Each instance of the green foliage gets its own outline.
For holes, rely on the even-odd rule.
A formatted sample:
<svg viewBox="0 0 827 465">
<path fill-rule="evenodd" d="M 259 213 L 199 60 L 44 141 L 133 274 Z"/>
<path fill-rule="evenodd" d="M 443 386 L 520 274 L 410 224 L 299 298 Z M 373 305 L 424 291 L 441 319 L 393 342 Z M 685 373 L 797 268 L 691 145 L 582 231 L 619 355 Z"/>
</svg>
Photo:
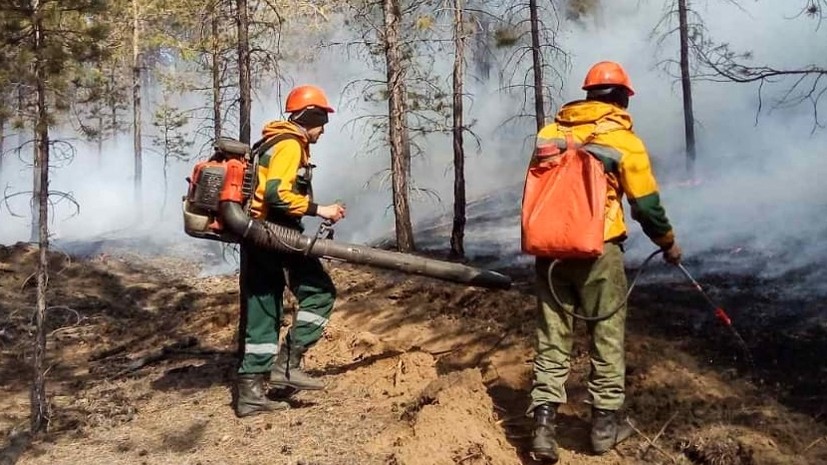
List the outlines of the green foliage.
<svg viewBox="0 0 827 465">
<path fill-rule="evenodd" d="M 170 159 L 185 160 L 189 159 L 193 141 L 187 138 L 188 132 L 186 129 L 189 123 L 189 118 L 185 112 L 166 102 L 158 107 L 154 113 L 152 125 L 156 129 L 156 133 L 152 137 L 152 144 L 159 152 L 164 159 L 165 167 Z"/>
<path fill-rule="evenodd" d="M 109 29 L 106 24 L 98 21 L 99 16 L 105 9 L 107 2 L 100 0 L 41 0 L 39 14 L 43 26 L 42 45 L 40 56 L 45 74 L 45 84 L 48 97 L 47 106 L 54 112 L 66 112 L 76 103 L 87 103 L 92 100 L 79 90 L 96 81 L 85 78 L 87 63 L 104 60 L 109 51 L 102 46 Z M 1 0 L 0 5 L 0 94 L 0 103 L 5 113 L 13 113 L 11 105 L 17 105 L 16 112 L 27 109 L 31 104 L 30 100 L 33 93 L 27 89 L 34 88 L 34 77 L 32 64 L 35 59 L 35 39 L 33 31 L 34 12 L 32 2 Z M 16 126 L 22 125 L 23 121 L 15 121 Z"/>
</svg>

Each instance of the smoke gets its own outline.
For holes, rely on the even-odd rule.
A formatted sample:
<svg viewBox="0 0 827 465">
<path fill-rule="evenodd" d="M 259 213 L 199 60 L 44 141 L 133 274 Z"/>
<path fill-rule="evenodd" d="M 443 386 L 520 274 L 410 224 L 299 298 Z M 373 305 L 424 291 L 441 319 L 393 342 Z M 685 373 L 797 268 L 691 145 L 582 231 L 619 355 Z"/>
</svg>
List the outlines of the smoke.
<svg viewBox="0 0 827 465">
<path fill-rule="evenodd" d="M 763 89 L 764 112 L 758 113 L 758 86 L 699 82 L 693 87 L 698 141 L 697 184 L 687 184 L 684 170 L 682 109 L 679 83 L 657 66 L 659 61 L 677 57 L 677 36 L 666 39 L 659 50 L 651 33 L 664 11 L 658 2 L 627 0 L 600 3 L 596 12 L 563 22 L 558 44 L 570 53 L 570 68 L 561 70 L 565 85 L 551 105 L 551 115 L 566 101 L 582 98 L 581 79 L 593 62 L 608 59 L 621 62 L 630 73 L 637 91 L 630 108 L 638 134 L 645 141 L 661 185 L 662 197 L 686 254 L 719 269 L 769 275 L 812 266 L 827 257 L 824 241 L 827 224 L 823 214 L 827 203 L 818 182 L 827 172 L 824 131 L 813 132 L 813 108 L 806 105 L 768 110 L 789 84 L 783 81 Z M 349 54 L 344 46 L 322 48 L 315 63 L 285 64 L 286 84 L 258 88 L 252 114 L 253 136 L 268 121 L 280 118 L 283 90 L 293 84 L 312 83 L 323 86 L 338 108 L 319 143 L 312 148 L 316 199 L 322 204 L 340 200 L 348 205 L 348 217 L 337 226 L 337 239 L 361 243 L 392 237 L 393 219 L 389 184 L 383 174 L 389 167 L 389 149 L 369 141 L 374 128 L 361 117 L 386 113 L 386 104 L 367 101 L 359 92 L 343 93 L 353 81 L 385 78 L 365 55 Z M 172 163 L 166 211 L 161 215 L 162 181 L 159 156 L 144 154 L 144 203 L 132 203 L 132 138 L 125 136 L 106 144 L 100 163 L 91 144 L 77 143 L 78 155 L 70 166 L 54 170 L 52 189 L 72 192 L 82 207 L 80 214 L 71 217 L 67 204 L 56 207 L 53 234 L 59 240 L 137 235 L 174 242 L 199 243 L 182 233 L 179 207 L 191 163 Z M 523 96 L 500 92 L 500 82 L 469 78 L 467 118 L 480 143 L 467 136 L 467 187 L 470 200 L 467 251 L 473 257 L 496 257 L 501 264 L 528 260 L 519 254 L 519 207 L 522 183 L 535 130 L 530 118 L 505 125 L 506 119 L 522 110 Z M 800 11 L 794 2 L 749 2 L 740 9 L 727 2 L 694 2 L 712 37 L 737 49 L 753 51 L 753 63 L 795 68 L 827 55 L 827 41 L 817 39 L 825 33 L 805 18 L 787 19 Z M 452 206 L 451 135 L 437 133 L 420 141 L 425 155 L 414 160 L 413 175 L 417 187 L 435 195 L 414 196 L 414 219 L 428 233 L 420 236 L 420 246 L 448 247 Z M 28 218 L 13 218 L 3 206 L 0 243 L 28 239 Z M 4 165 L 3 182 L 15 190 L 29 190 L 31 175 L 24 165 L 15 162 Z M 633 263 L 653 248 L 630 218 L 629 254 Z M 435 57 L 433 75 L 450 89 L 451 52 L 449 48 Z M 343 24 L 333 36 L 337 41 L 355 40 L 355 34 Z M 26 215 L 26 202 L 17 200 L 17 212 Z M 308 232 L 317 223 L 309 219 Z"/>
</svg>

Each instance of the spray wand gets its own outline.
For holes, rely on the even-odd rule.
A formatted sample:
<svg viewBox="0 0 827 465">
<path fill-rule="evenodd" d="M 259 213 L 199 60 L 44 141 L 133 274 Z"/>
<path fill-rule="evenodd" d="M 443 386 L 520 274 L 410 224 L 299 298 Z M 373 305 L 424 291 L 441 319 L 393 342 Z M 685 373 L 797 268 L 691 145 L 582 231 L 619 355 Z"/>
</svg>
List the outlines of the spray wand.
<svg viewBox="0 0 827 465">
<path fill-rule="evenodd" d="M 747 345 L 742 337 L 732 324 L 732 320 L 723 308 L 719 306 L 713 301 L 694 277 L 689 272 L 682 263 L 678 263 L 677 266 L 681 271 L 691 282 L 695 288 L 704 298 L 711 307 L 713 309 L 715 317 L 725 325 L 732 333 L 742 348 L 750 366 L 754 366 L 753 360 Z"/>
</svg>

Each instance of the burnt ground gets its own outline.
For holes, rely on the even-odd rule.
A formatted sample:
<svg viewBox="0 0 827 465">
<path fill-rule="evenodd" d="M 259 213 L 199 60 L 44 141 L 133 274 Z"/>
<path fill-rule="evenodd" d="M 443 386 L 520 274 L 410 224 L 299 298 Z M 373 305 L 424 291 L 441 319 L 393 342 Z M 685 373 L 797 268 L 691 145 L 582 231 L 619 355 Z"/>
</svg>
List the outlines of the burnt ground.
<svg viewBox="0 0 827 465">
<path fill-rule="evenodd" d="M 248 419 L 235 419 L 230 407 L 238 297 L 235 276 L 200 276 L 199 266 L 182 259 L 94 252 L 82 260 L 54 253 L 49 295 L 48 385 L 52 414 L 49 430 L 20 457 L 19 464 L 129 463 L 148 464 L 515 464 L 533 463 L 525 454 L 531 424 L 524 416 L 531 376 L 534 304 L 525 270 L 508 270 L 519 279 L 512 291 L 490 291 L 336 263 L 328 265 L 340 291 L 334 316 L 324 338 L 307 357 L 308 369 L 324 377 L 329 387 L 323 392 L 290 396 L 292 410 Z M 789 278 L 756 279 L 710 274 L 698 276 L 732 317 L 756 361 L 749 367 L 738 347 L 693 290 L 680 279 L 662 278 L 640 286 L 631 299 L 628 344 L 628 407 L 640 434 L 604 456 L 592 456 L 588 449 L 588 408 L 584 387 L 589 365 L 581 326 L 569 385 L 570 403 L 562 408 L 559 432 L 563 464 L 827 464 L 827 426 L 825 422 L 825 331 L 822 298 L 792 299 L 784 294 Z M 6 439 L 27 426 L 30 341 L 35 249 L 22 245 L 0 248 L 0 428 Z"/>
</svg>

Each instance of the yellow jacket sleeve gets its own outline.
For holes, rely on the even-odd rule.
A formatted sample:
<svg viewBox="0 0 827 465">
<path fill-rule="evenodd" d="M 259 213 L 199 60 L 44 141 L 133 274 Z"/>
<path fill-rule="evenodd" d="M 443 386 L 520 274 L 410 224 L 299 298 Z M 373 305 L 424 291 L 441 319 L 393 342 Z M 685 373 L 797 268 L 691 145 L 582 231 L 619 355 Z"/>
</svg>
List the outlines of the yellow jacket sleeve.
<svg viewBox="0 0 827 465">
<path fill-rule="evenodd" d="M 650 160 L 643 143 L 635 136 L 631 134 L 624 134 L 620 145 L 622 156 L 619 163 L 620 182 L 630 204 L 632 217 L 641 224 L 643 231 L 653 242 L 662 247 L 669 247 L 674 241 L 674 234 L 670 223 L 660 200 L 657 182 L 652 170 Z"/>
</svg>

